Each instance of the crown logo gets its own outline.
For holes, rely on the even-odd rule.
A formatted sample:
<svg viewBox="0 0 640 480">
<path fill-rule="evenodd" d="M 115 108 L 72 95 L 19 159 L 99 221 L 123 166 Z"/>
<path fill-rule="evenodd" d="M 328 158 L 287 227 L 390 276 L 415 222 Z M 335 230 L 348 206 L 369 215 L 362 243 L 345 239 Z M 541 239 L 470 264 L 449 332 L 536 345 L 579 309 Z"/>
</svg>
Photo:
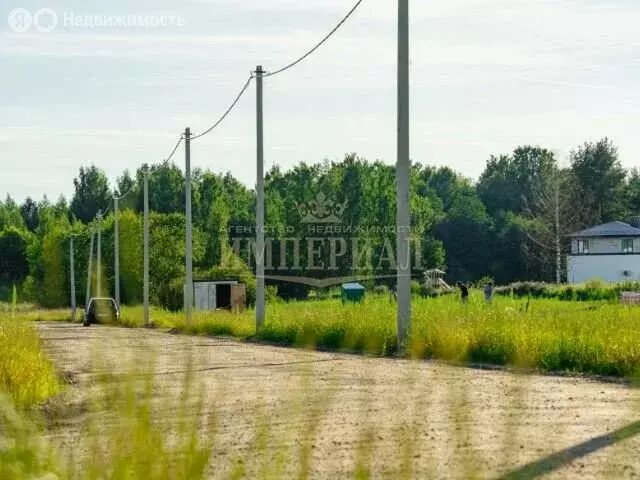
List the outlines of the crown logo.
<svg viewBox="0 0 640 480">
<path fill-rule="evenodd" d="M 342 223 L 341 218 L 346 208 L 348 201 L 342 203 L 334 202 L 327 198 L 321 191 L 317 196 L 315 200 L 300 204 L 294 201 L 296 207 L 301 217 L 303 223 Z"/>
</svg>

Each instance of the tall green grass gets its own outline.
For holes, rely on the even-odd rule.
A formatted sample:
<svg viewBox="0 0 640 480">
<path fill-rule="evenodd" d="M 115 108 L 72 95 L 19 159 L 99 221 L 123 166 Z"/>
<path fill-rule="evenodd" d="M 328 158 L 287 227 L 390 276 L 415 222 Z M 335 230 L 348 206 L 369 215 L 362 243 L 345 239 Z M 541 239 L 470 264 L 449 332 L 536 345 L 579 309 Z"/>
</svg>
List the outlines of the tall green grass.
<svg viewBox="0 0 640 480">
<path fill-rule="evenodd" d="M 35 424 L 31 421 L 29 411 L 40 403 L 54 396 L 62 390 L 62 386 L 57 377 L 53 365 L 45 356 L 37 333 L 33 325 L 18 317 L 21 310 L 14 302 L 13 308 L 0 311 L 0 479 L 15 479 L 32 478 L 43 471 L 49 470 L 52 464 L 51 452 L 44 447 Z"/>
<path fill-rule="evenodd" d="M 414 298 L 413 305 L 411 338 L 404 353 L 412 357 L 535 368 L 545 371 L 563 371 L 601 375 L 636 376 L 640 371 L 640 308 L 602 302 L 565 302 L 549 299 L 523 299 L 497 298 L 490 304 L 486 304 L 480 295 L 474 295 L 468 305 L 463 305 L 454 296 L 428 299 Z M 396 335 L 396 305 L 386 297 L 368 297 L 362 304 L 346 304 L 334 299 L 295 303 L 275 303 L 268 306 L 266 323 L 261 331 L 256 334 L 253 310 L 238 314 L 227 312 L 197 312 L 191 325 L 185 325 L 184 314 L 153 309 L 151 317 L 155 326 L 183 333 L 202 335 L 225 335 L 303 347 L 310 346 L 379 355 L 393 355 L 399 352 Z M 124 307 L 122 322 L 128 326 L 142 326 L 142 309 Z"/>
<path fill-rule="evenodd" d="M 71 321 L 71 316 L 70 309 L 44 309 L 35 304 L 27 303 L 17 303 L 0 302 L 0 316 L 17 317 L 23 320 L 30 321 Z M 82 313 L 81 309 L 78 309 L 77 314 L 79 319 L 81 317 Z"/>
<path fill-rule="evenodd" d="M 39 337 L 33 325 L 21 319 L 13 318 L 11 314 L 0 313 L 0 391 L 11 398 L 13 403 L 19 407 L 24 408 L 34 405 L 58 393 L 61 388 L 53 366 L 43 353 Z"/>
<path fill-rule="evenodd" d="M 93 367 L 105 372 L 98 377 L 98 394 L 90 398 L 87 415 L 81 431 L 83 444 L 71 451 L 63 447 L 58 450 L 58 461 L 57 472 L 61 478 L 70 480 L 93 479 L 165 479 L 188 480 L 205 478 L 215 440 L 215 428 L 211 429 L 205 438 L 198 433 L 205 423 L 215 422 L 215 412 L 205 412 L 202 388 L 197 384 L 192 363 L 188 361 L 179 394 L 166 400 L 161 409 L 153 402 L 159 376 L 155 373 L 153 364 L 143 368 L 131 365 L 125 375 L 112 373 L 110 365 L 104 362 L 98 350 Z"/>
<path fill-rule="evenodd" d="M 481 295 L 476 293 L 465 306 L 454 295 L 435 298 L 414 298 L 412 309 L 412 332 L 403 354 L 411 357 L 535 368 L 545 371 L 560 371 L 627 377 L 640 375 L 640 308 L 602 301 L 584 302 L 568 302 L 555 299 L 540 299 L 497 297 L 490 305 L 484 302 Z M 300 347 L 313 347 L 387 356 L 399 353 L 396 335 L 396 304 L 387 296 L 369 296 L 362 304 L 343 304 L 337 299 L 287 303 L 279 302 L 267 305 L 267 321 L 260 332 L 256 332 L 253 309 L 242 313 L 220 312 L 196 312 L 192 323 L 186 326 L 184 314 L 152 308 L 151 319 L 153 326 L 191 335 L 223 335 Z M 69 311 L 28 310 L 21 315 L 31 320 L 70 320 Z M 121 325 L 129 327 L 141 327 L 143 319 L 143 307 L 123 307 Z"/>
</svg>

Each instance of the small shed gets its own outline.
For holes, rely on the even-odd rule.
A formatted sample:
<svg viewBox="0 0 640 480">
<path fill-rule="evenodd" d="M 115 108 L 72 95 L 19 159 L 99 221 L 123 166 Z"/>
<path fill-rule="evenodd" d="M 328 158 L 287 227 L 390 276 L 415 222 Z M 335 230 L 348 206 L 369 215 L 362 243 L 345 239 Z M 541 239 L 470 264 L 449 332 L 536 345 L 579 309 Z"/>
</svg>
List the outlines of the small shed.
<svg viewBox="0 0 640 480">
<path fill-rule="evenodd" d="M 620 300 L 622 304 L 635 305 L 639 305 L 640 303 L 640 292 L 623 292 L 622 291 Z"/>
<path fill-rule="evenodd" d="M 194 294 L 193 304 L 196 311 L 219 310 L 243 311 L 246 305 L 246 293 L 245 286 L 236 280 L 229 279 L 214 281 L 200 281 L 194 282 L 193 294 Z"/>
<path fill-rule="evenodd" d="M 342 292 L 341 297 L 343 303 L 348 301 L 353 302 L 360 302 L 364 299 L 365 291 L 365 287 L 358 283 L 348 283 L 342 285 Z"/>
</svg>

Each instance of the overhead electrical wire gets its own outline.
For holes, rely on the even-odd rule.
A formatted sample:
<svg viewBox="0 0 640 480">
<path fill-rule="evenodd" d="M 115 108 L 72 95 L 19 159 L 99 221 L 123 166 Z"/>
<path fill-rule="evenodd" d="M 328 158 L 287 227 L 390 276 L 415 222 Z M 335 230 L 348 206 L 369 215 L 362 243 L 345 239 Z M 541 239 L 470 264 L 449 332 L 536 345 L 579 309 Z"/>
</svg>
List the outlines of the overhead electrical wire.
<svg viewBox="0 0 640 480">
<path fill-rule="evenodd" d="M 214 130 L 217 126 L 221 124 L 231 112 L 237 104 L 248 88 L 254 76 L 255 75 L 251 74 L 245 83 L 243 87 L 231 105 L 217 122 L 213 124 L 210 128 L 201 133 L 190 137 L 191 140 L 195 140 L 209 133 Z"/>
<path fill-rule="evenodd" d="M 122 200 L 125 198 L 135 190 L 138 184 L 134 181 L 131 186 L 127 192 L 118 196 L 117 197 L 114 193 L 113 198 L 115 200 Z M 181 135 L 178 141 L 168 157 L 165 158 L 164 161 L 167 162 L 171 161 L 176 152 L 184 138 L 185 137 Z"/>
<path fill-rule="evenodd" d="M 136 187 L 136 183 L 134 181 L 132 185 L 129 189 L 125 194 L 119 196 L 115 196 L 114 194 L 114 200 L 118 200 L 118 201 L 122 200 L 128 196 L 135 188 Z"/>
<path fill-rule="evenodd" d="M 346 22 L 353 14 L 361 4 L 364 0 L 358 0 L 352 8 L 340 22 L 317 44 L 310 50 L 302 56 L 296 60 L 287 65 L 272 72 L 268 72 L 263 76 L 268 77 L 273 76 L 284 72 L 292 68 L 304 60 L 311 55 L 317 50 L 333 36 Z"/>
<path fill-rule="evenodd" d="M 128 196 L 129 194 L 133 192 L 136 187 L 136 183 L 137 182 L 133 181 L 131 186 L 127 192 L 125 194 L 118 196 L 115 195 L 113 196 L 114 200 L 122 200 Z"/>
<path fill-rule="evenodd" d="M 277 75 L 286 71 L 296 66 L 310 56 L 329 40 L 346 22 L 355 12 L 360 5 L 362 4 L 363 0 L 358 0 L 349 12 L 345 16 L 321 41 L 299 58 L 283 67 L 271 72 L 264 73 L 262 77 L 269 77 Z M 231 105 L 224 113 L 219 120 L 206 130 L 199 134 L 190 136 L 190 140 L 196 140 L 208 134 L 220 125 L 228 116 L 233 110 L 249 87 L 253 78 L 256 78 L 252 71 L 249 77 Z M 118 197 L 114 196 L 110 199 L 106 208 L 104 211 L 99 211 L 97 218 L 103 219 L 109 212 L 111 208 L 111 202 L 116 199 L 120 200 L 128 196 L 136 187 L 135 182 L 125 194 Z M 185 137 L 181 135 L 170 154 L 164 161 L 168 162 L 172 159 Z"/>
<path fill-rule="evenodd" d="M 185 136 L 181 135 L 178 141 L 173 149 L 171 153 L 168 157 L 163 160 L 166 162 L 170 162 L 180 145 L 184 138 L 184 137 Z"/>
<path fill-rule="evenodd" d="M 264 73 L 262 77 L 270 77 L 284 72 L 294 67 L 303 61 L 315 52 L 331 38 L 346 22 L 355 12 L 364 0 L 358 0 L 346 15 L 342 19 L 321 41 L 299 58 L 283 67 L 271 72 Z M 219 120 L 202 133 L 192 136 L 190 140 L 195 140 L 210 133 L 222 123 L 232 111 L 247 90 L 253 78 L 256 78 L 253 71 L 239 93 L 229 108 L 225 112 Z"/>
<path fill-rule="evenodd" d="M 100 217 L 102 218 L 106 217 L 109 212 L 111 208 L 112 199 L 111 197 L 108 201 L 107 207 L 103 210 L 99 210 L 97 216 L 96 214 L 96 218 Z"/>
</svg>

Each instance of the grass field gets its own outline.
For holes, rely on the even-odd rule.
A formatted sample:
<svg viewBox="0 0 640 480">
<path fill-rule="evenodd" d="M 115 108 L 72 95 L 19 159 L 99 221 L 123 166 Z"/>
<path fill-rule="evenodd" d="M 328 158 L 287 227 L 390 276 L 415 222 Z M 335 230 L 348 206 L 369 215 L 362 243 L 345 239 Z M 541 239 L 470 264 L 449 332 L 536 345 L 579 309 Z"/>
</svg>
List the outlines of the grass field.
<svg viewBox="0 0 640 480">
<path fill-rule="evenodd" d="M 51 469 L 52 461 L 50 453 L 44 450 L 36 427 L 32 421 L 30 410 L 61 392 L 63 387 L 50 360 L 44 354 L 39 336 L 32 324 L 20 317 L 26 309 L 15 306 L 10 310 L 6 308 L 0 310 L 0 479 L 14 479 L 33 478 L 31 474 Z"/>
<path fill-rule="evenodd" d="M 413 328 L 405 354 L 414 358 L 432 358 L 455 361 L 514 366 L 552 372 L 568 372 L 629 377 L 640 376 L 640 308 L 606 301 L 580 302 L 562 301 L 555 299 L 515 299 L 498 297 L 489 305 L 485 304 L 480 294 L 475 294 L 467 305 L 463 305 L 454 297 L 414 298 L 412 306 Z M 396 305 L 385 296 L 370 296 L 361 304 L 343 304 L 336 299 L 286 303 L 280 302 L 267 305 L 267 319 L 263 329 L 256 333 L 253 309 L 240 313 L 221 312 L 196 312 L 191 325 L 186 326 L 184 313 L 151 308 L 151 320 L 154 327 L 170 329 L 178 333 L 201 335 L 227 335 L 242 339 L 252 339 L 301 347 L 345 350 L 384 356 L 396 354 L 398 350 L 395 319 Z M 55 321 L 70 321 L 69 310 L 46 311 L 24 307 L 20 317 L 30 320 Z M 125 306 L 122 310 L 122 326 L 141 327 L 143 322 L 143 308 Z"/>
<path fill-rule="evenodd" d="M 485 304 L 480 295 L 475 295 L 467 306 L 451 297 L 433 299 L 413 299 L 413 328 L 407 354 L 415 358 L 429 358 L 534 368 L 546 371 L 561 371 L 630 377 L 640 374 L 640 308 L 604 302 L 571 302 L 541 299 L 531 301 L 496 298 L 491 305 Z M 186 326 L 183 313 L 174 313 L 153 309 L 150 317 L 155 326 L 189 334 L 212 335 L 228 335 L 243 339 L 250 338 L 287 345 L 341 349 L 377 355 L 391 355 L 397 352 L 395 314 L 397 306 L 386 297 L 368 297 L 363 304 L 342 304 L 338 299 L 296 303 L 276 303 L 268 305 L 266 326 L 256 335 L 253 310 L 238 314 L 224 312 L 195 313 L 193 324 Z M 123 325 L 142 326 L 142 307 L 124 307 L 122 317 Z"/>
<path fill-rule="evenodd" d="M 631 307 L 603 301 L 585 302 L 572 302 L 553 299 L 515 299 L 498 297 L 488 306 L 477 293 L 466 306 L 451 296 L 429 299 L 413 298 L 413 327 L 406 355 L 416 358 L 433 358 L 456 361 L 534 368 L 544 371 L 584 373 L 635 378 L 640 372 L 640 307 Z M 370 296 L 361 304 L 343 304 L 337 299 L 302 302 L 268 304 L 265 327 L 256 335 L 254 312 L 250 310 L 236 314 L 228 312 L 197 312 L 191 325 L 186 326 L 184 314 L 151 308 L 152 325 L 182 333 L 201 335 L 227 335 L 242 339 L 252 339 L 302 347 L 338 349 L 377 355 L 394 355 L 398 350 L 395 319 L 396 305 L 385 296 Z M 52 311 L 24 310 L 22 317 L 32 320 L 70 320 L 69 310 Z M 143 322 L 143 307 L 123 307 L 121 322 L 123 326 L 140 327 Z"/>
<path fill-rule="evenodd" d="M 14 404 L 22 408 L 27 408 L 58 393 L 61 388 L 52 365 L 42 351 L 39 338 L 33 326 L 20 318 L 13 318 L 8 314 L 0 312 L 0 391 L 10 396 Z"/>
</svg>

